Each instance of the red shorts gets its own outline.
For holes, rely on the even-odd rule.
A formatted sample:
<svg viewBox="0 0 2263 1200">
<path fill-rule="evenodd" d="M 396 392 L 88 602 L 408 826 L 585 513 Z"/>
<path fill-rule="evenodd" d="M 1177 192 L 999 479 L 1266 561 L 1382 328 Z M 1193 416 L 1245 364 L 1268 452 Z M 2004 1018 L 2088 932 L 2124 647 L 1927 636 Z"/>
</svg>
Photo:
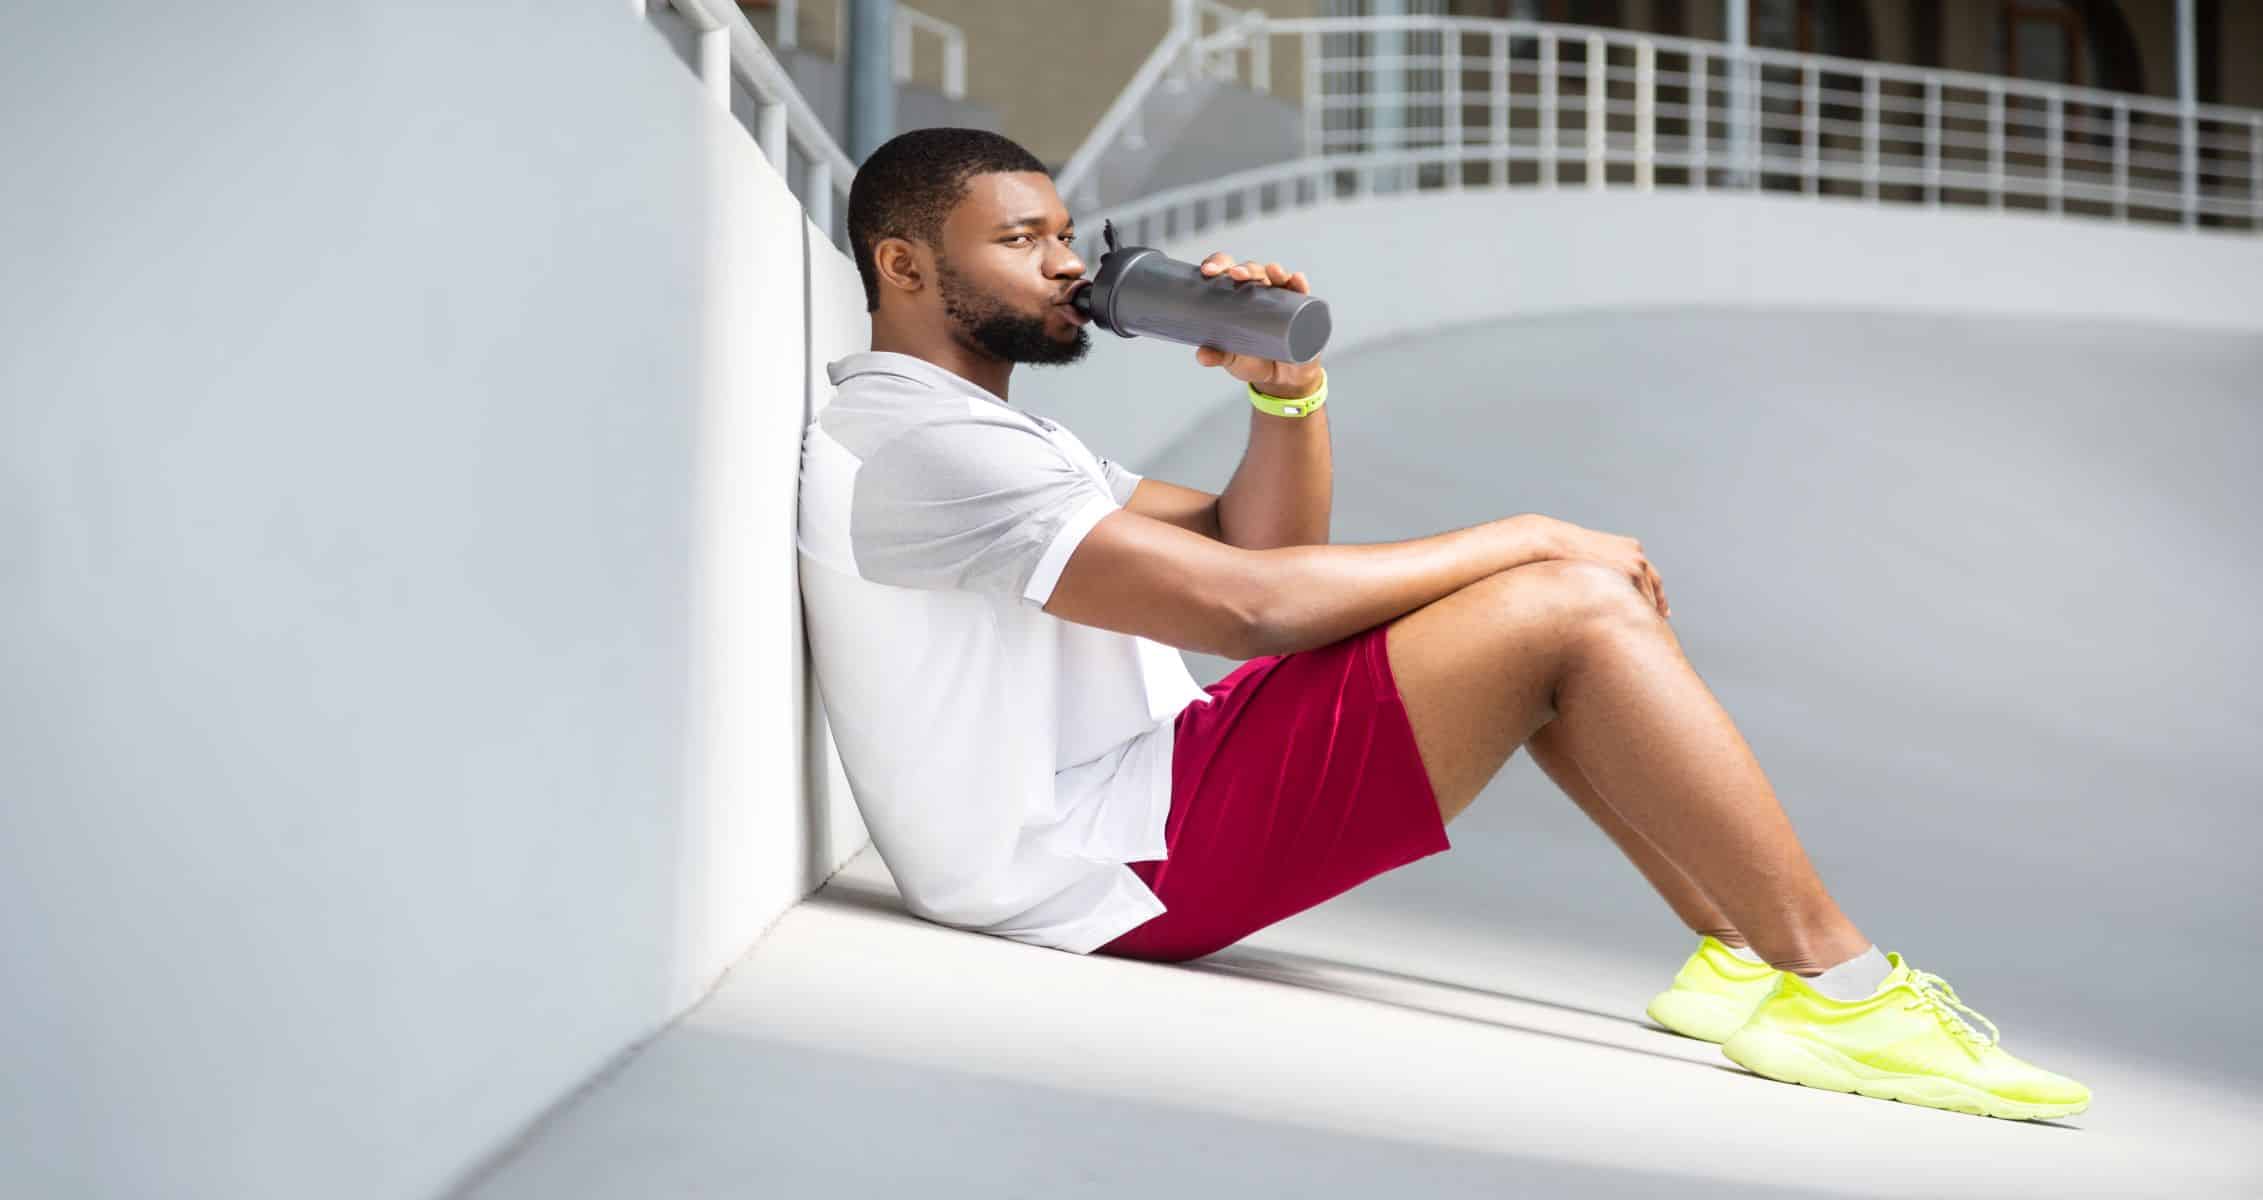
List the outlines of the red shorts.
<svg viewBox="0 0 2263 1200">
<path fill-rule="evenodd" d="M 1321 648 L 1249 660 L 1206 689 L 1210 698 L 1191 703 L 1176 717 L 1172 801 L 1166 828 L 1167 858 L 1128 864 L 1169 909 L 1093 952 L 1171 963 L 1205 956 L 1388 871 L 1452 847 L 1385 652 L 1386 623 Z"/>
</svg>

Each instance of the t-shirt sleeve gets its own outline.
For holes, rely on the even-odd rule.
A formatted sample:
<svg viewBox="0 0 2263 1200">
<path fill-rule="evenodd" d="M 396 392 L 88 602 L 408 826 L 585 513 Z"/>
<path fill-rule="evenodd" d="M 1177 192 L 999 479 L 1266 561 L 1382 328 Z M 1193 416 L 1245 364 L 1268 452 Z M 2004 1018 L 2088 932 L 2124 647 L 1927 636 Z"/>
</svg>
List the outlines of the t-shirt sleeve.
<svg viewBox="0 0 2263 1200">
<path fill-rule="evenodd" d="M 1128 505 L 1133 492 L 1144 476 L 1129 470 L 1109 459 L 1099 457 L 1098 462 L 1108 481 L 1110 490 L 1118 505 Z"/>
<path fill-rule="evenodd" d="M 1007 422 L 972 420 L 924 425 L 886 441 L 858 466 L 851 507 L 851 546 L 858 572 L 867 579 L 896 586 L 977 591 L 1018 598 L 1035 607 L 1048 600 L 1071 553 L 1096 522 L 1121 506 L 1113 494 L 1040 433 Z"/>
</svg>

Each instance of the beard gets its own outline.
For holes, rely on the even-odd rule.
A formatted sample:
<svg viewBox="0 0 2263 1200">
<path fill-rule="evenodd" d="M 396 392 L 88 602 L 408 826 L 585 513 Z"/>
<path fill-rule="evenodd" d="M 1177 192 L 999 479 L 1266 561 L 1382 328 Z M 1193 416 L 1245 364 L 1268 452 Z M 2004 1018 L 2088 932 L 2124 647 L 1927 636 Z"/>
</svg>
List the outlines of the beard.
<svg viewBox="0 0 2263 1200">
<path fill-rule="evenodd" d="M 937 258 L 938 281 L 945 312 L 975 344 L 1006 362 L 1040 365 L 1068 364 L 1081 360 L 1092 346 L 1087 326 L 1072 326 L 1075 336 L 1065 338 L 1052 330 L 1049 315 L 1033 317 L 1016 311 L 973 286 L 945 260 Z"/>
</svg>

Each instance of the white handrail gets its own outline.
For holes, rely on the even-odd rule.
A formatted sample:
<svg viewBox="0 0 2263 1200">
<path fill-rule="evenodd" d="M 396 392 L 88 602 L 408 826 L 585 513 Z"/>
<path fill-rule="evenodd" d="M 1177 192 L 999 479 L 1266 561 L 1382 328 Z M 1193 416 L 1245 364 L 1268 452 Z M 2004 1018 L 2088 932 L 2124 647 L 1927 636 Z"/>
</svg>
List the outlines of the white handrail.
<svg viewBox="0 0 2263 1200">
<path fill-rule="evenodd" d="M 1989 76 L 1547 22 L 1422 14 L 1375 17 L 1273 18 L 1197 0 L 1178 11 L 1219 16 L 1221 29 L 1199 33 L 1200 18 L 1179 19 L 1061 174 L 1061 193 L 1090 209 L 1097 165 L 1138 122 L 1141 108 L 1174 62 L 1233 78 L 1229 51 L 1247 48 L 1254 80 L 1257 47 L 1274 37 L 1297 37 L 1304 45 L 1303 156 L 1282 168 L 1300 180 L 1292 204 L 1333 199 L 1336 171 L 1350 170 L 1353 195 L 1370 190 L 1369 169 L 1417 164 L 1447 166 L 1445 187 L 1463 187 L 1464 164 L 1485 164 L 1503 187 L 1513 163 L 1532 163 L 1534 184 L 1553 187 L 1568 168 L 1585 187 L 1780 189 L 1873 203 L 1978 204 L 2065 216 L 2170 217 L 2197 229 L 2204 219 L 2263 233 L 2263 112 Z M 1413 156 L 1378 154 L 1371 94 L 1329 87 L 1332 67 L 1372 70 L 1395 65 L 1444 72 L 1440 91 L 1390 90 L 1400 112 L 1438 115 L 1427 124 L 1394 126 Z M 1384 56 L 1330 56 L 1325 35 L 1385 31 L 1442 34 L 1437 49 Z M 1464 100 L 1488 108 L 1489 145 L 1465 146 Z M 1193 187 L 1206 200 L 1219 200 L 1250 185 L 1246 172 Z M 1490 74 L 1490 85 L 1462 91 L 1464 69 Z M 1469 38 L 1490 39 L 1490 59 L 1461 51 Z M 1176 189 L 1192 220 L 1209 208 Z M 1125 213 L 1149 208 L 1151 197 L 1113 206 Z"/>
<path fill-rule="evenodd" d="M 1067 203 L 1094 203 L 1087 184 L 1100 156 L 1110 149 L 1129 125 L 1133 116 L 1192 38 L 1188 30 L 1175 24 L 1149 55 L 1122 92 L 1100 118 L 1091 132 L 1055 178 L 1056 190 Z"/>
<path fill-rule="evenodd" d="M 939 38 L 943 46 L 943 93 L 950 99 L 959 100 L 965 97 L 966 40 L 964 32 L 954 24 L 897 4 L 894 8 L 893 50 L 894 54 L 894 77 L 898 83 L 910 82 L 913 75 L 913 54 L 915 34 L 925 31 Z"/>
<path fill-rule="evenodd" d="M 780 64 L 732 0 L 666 0 L 689 23 L 698 38 L 700 74 L 711 95 L 727 114 L 730 109 L 730 82 L 734 77 L 749 89 L 755 101 L 754 140 L 766 159 L 791 184 L 787 147 L 799 149 L 809 165 L 805 187 L 799 194 L 810 219 L 838 247 L 846 240 L 832 236 L 834 203 L 837 198 L 844 213 L 856 167 L 827 131 Z"/>
<path fill-rule="evenodd" d="M 898 84 L 912 81 L 914 40 L 917 33 L 926 32 L 939 38 L 943 45 L 943 92 L 949 99 L 960 100 L 965 96 L 966 39 L 963 29 L 952 23 L 899 4 L 894 6 L 891 34 L 892 76 Z M 776 41 L 781 48 L 794 49 L 798 47 L 799 0 L 778 0 Z M 832 18 L 837 42 L 843 37 L 842 0 L 832 0 Z"/>
</svg>

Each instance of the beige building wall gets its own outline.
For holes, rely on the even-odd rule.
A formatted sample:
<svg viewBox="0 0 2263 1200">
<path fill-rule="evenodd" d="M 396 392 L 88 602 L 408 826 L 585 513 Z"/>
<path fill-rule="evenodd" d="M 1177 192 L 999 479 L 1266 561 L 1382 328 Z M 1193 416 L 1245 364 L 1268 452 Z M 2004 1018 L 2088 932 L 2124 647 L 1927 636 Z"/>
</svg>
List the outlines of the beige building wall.
<svg viewBox="0 0 2263 1200">
<path fill-rule="evenodd" d="M 905 6 L 952 23 L 967 33 L 967 97 L 1000 113 L 1001 130 L 1056 169 L 1065 164 L 1168 29 L 1172 0 L 918 0 Z M 2263 108 L 2263 0 L 2222 0 L 2219 50 L 2222 104 Z M 1995 34 L 2001 7 L 1993 0 L 1945 0 L 1941 5 L 1941 66 L 1991 75 L 2002 70 Z M 2148 95 L 2176 95 L 2175 0 L 2119 0 L 2137 44 Z M 1678 7 L 1663 0 L 1623 0 L 1622 14 L 1629 28 L 1718 40 L 1726 34 L 1722 0 L 1682 0 L 1678 28 L 1659 28 Z M 1910 64 L 1918 59 L 1910 0 L 1868 0 L 1872 41 L 1878 61 Z M 800 30 L 802 45 L 822 53 L 837 54 L 836 4 L 828 0 L 802 0 Z M 1277 94 L 1296 96 L 1302 87 L 1299 39 L 1278 37 L 1272 47 L 1272 88 Z M 915 43 L 914 80 L 940 89 L 943 56 L 935 39 L 922 37 Z M 1255 0 L 1247 5 L 1281 17 L 1318 16 L 1323 0 Z M 1505 0 L 1451 0 L 1450 11 L 1467 16 L 1507 13 Z"/>
<path fill-rule="evenodd" d="M 966 98 L 999 112 L 1002 132 L 1057 170 L 1067 162 L 1169 30 L 1172 0 L 1114 0 L 1068 3 L 1053 0 L 916 0 L 903 6 L 962 28 L 967 39 Z M 836 56 L 843 32 L 834 27 L 835 5 L 827 0 L 803 0 L 800 34 L 804 47 Z M 1298 95 L 1302 85 L 1298 39 L 1276 37 L 1271 48 L 1271 87 L 1277 94 Z M 915 41 L 913 81 L 940 89 L 943 58 L 938 40 L 924 35 Z M 1277 17 L 1314 16 L 1321 0 L 1260 0 L 1235 7 L 1259 8 Z"/>
</svg>

